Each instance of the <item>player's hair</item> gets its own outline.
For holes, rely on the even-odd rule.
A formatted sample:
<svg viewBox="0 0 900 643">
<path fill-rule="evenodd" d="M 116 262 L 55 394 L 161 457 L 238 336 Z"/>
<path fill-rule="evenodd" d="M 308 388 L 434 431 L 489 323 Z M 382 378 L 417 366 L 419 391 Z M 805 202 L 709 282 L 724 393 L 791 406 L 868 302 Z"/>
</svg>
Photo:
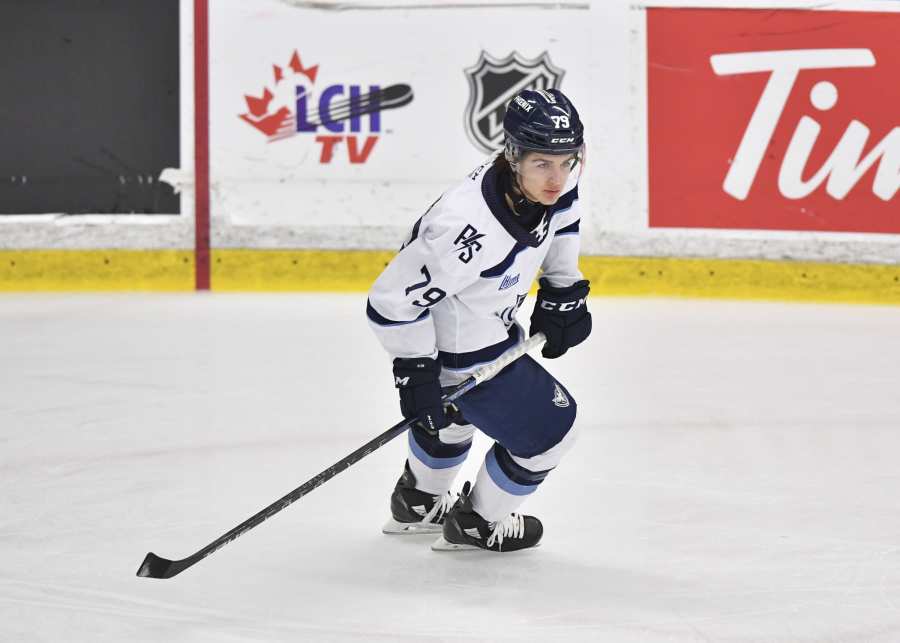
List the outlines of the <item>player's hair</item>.
<svg viewBox="0 0 900 643">
<path fill-rule="evenodd" d="M 513 172 L 513 169 L 508 158 L 502 153 L 497 155 L 493 162 L 493 166 L 495 170 L 499 173 L 506 172 Z"/>
</svg>

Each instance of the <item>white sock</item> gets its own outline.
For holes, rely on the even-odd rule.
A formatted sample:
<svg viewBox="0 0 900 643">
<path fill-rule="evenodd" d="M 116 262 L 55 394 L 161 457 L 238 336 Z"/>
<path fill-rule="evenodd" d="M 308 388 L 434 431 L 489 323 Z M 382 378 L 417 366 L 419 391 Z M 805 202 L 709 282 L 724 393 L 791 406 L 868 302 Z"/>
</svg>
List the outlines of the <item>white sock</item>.
<svg viewBox="0 0 900 643">
<path fill-rule="evenodd" d="M 501 520 L 518 509 L 528 496 L 535 492 L 539 484 L 529 485 L 517 483 L 506 474 L 497 462 L 493 448 L 486 454 L 471 492 L 473 509 L 489 522 Z M 570 430 L 558 444 L 544 452 L 529 458 L 524 458 L 509 454 L 514 464 L 528 471 L 535 472 L 550 471 L 558 465 L 562 457 L 571 447 L 577 435 L 576 431 Z M 504 448 L 503 453 L 509 453 Z"/>
<path fill-rule="evenodd" d="M 480 468 L 471 492 L 472 505 L 474 510 L 489 522 L 495 522 L 504 518 L 515 511 L 524 501 L 529 496 L 525 495 L 515 495 L 506 491 L 497 485 L 489 473 L 485 461 Z"/>
<path fill-rule="evenodd" d="M 408 444 L 408 459 L 410 468 L 416 480 L 416 489 L 435 495 L 442 495 L 451 489 L 454 480 L 462 467 L 468 451 L 454 458 L 446 459 L 434 458 L 425 453 L 415 442 L 410 432 Z M 447 444 L 460 444 L 464 442 L 470 442 L 475 429 L 470 425 L 463 426 L 453 424 L 439 431 L 440 442 Z"/>
</svg>

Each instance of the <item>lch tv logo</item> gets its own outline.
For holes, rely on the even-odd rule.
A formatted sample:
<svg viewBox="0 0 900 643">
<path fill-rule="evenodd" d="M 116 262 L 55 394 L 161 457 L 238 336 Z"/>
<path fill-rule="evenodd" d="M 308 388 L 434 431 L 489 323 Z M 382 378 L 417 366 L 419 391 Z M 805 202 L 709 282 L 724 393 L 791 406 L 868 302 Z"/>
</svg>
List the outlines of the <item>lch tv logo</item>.
<svg viewBox="0 0 900 643">
<path fill-rule="evenodd" d="M 711 56 L 711 65 L 719 76 L 765 72 L 769 74 L 768 80 L 746 128 L 723 185 L 724 191 L 737 199 L 746 199 L 799 74 L 804 70 L 872 67 L 877 63 L 870 49 L 817 49 L 813 50 L 776 51 L 721 54 Z M 807 180 L 802 177 L 808 170 L 809 159 L 823 126 L 812 117 L 804 114 L 799 121 L 791 137 L 778 174 L 778 187 L 781 194 L 791 200 L 807 197 L 827 180 L 825 191 L 835 199 L 844 199 L 866 172 L 880 160 L 872 185 L 872 191 L 880 200 L 889 201 L 900 188 L 900 127 L 895 127 L 863 156 L 871 131 L 861 120 L 851 120 L 836 146 L 824 164 Z M 819 81 L 812 88 L 809 98 L 814 109 L 825 112 L 833 108 L 839 100 L 839 90 L 831 81 Z"/>
<path fill-rule="evenodd" d="M 405 84 L 395 84 L 383 88 L 375 83 L 368 85 L 337 83 L 315 85 L 319 79 L 319 64 L 305 68 L 296 49 L 286 68 L 273 64 L 273 89 L 266 86 L 260 96 L 244 95 L 248 111 L 238 116 L 274 142 L 298 135 L 312 135 L 320 148 L 319 163 L 331 163 L 343 145 L 350 163 L 365 163 L 373 152 L 382 130 L 381 112 L 409 104 L 413 98 L 412 88 Z"/>
</svg>

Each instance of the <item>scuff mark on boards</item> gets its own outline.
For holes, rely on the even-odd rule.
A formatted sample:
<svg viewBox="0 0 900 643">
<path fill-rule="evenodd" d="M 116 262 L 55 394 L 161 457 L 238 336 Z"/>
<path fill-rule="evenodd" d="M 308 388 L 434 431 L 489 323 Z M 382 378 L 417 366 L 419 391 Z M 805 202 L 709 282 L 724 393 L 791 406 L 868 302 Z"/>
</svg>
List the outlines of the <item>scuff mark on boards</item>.
<svg viewBox="0 0 900 643">
<path fill-rule="evenodd" d="M 297 8 L 310 9 L 338 12 L 351 11 L 367 11 L 448 9 L 452 10 L 465 9 L 526 9 L 571 10 L 590 10 L 590 2 L 480 2 L 474 1 L 441 2 L 437 0 L 432 2 L 424 1 L 388 4 L 378 4 L 362 2 L 339 2 L 292 0 L 287 0 L 287 4 Z"/>
</svg>

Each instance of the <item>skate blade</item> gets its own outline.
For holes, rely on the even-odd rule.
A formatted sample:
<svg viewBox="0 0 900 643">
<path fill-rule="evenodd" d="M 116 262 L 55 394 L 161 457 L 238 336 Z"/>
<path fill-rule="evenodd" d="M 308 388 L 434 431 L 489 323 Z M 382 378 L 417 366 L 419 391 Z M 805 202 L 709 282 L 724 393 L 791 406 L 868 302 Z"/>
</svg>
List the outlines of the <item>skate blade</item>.
<svg viewBox="0 0 900 643">
<path fill-rule="evenodd" d="M 389 535 L 416 535 L 427 534 L 432 535 L 442 533 L 442 525 L 431 523 L 403 523 L 390 518 L 382 528 L 382 533 Z"/>
<path fill-rule="evenodd" d="M 467 551 L 471 550 L 480 551 L 494 551 L 472 545 L 464 544 L 450 543 L 441 535 L 431 546 L 432 551 Z M 524 551 L 539 547 L 541 543 L 539 542 L 529 548 L 527 548 L 517 551 Z M 502 552 L 493 552 L 497 554 Z"/>
<path fill-rule="evenodd" d="M 433 551 L 456 551 L 477 550 L 481 550 L 481 548 L 467 544 L 463 544 L 451 543 L 441 536 L 430 546 Z"/>
</svg>

